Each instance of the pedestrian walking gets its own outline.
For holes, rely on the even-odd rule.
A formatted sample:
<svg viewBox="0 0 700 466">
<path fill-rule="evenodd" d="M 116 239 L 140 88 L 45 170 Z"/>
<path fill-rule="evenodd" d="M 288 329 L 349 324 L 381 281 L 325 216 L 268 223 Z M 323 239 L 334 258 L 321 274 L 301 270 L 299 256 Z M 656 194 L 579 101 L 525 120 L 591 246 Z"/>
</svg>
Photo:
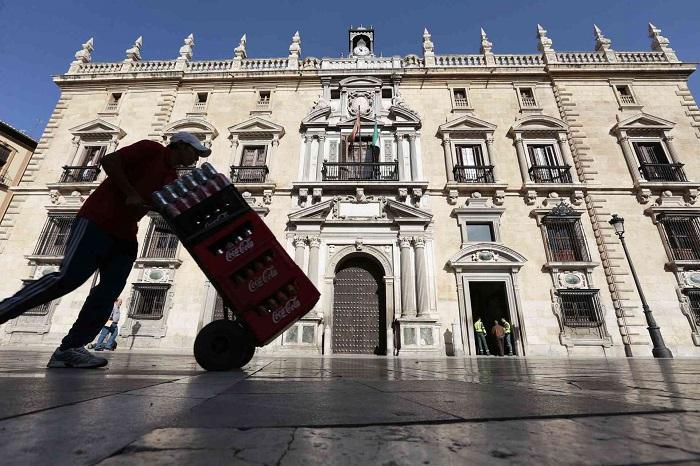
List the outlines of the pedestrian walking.
<svg viewBox="0 0 700 466">
<path fill-rule="evenodd" d="M 505 345 L 507 351 L 509 356 L 513 356 L 513 350 L 514 344 L 511 324 L 504 318 L 501 318 L 501 322 L 504 329 L 505 335 L 504 339 Z"/>
<path fill-rule="evenodd" d="M 35 307 L 49 302 L 74 291 L 99 269 L 100 279 L 85 301 L 74 324 L 51 357 L 47 367 L 92 368 L 105 366 L 108 361 L 89 352 L 84 346 L 93 340 L 109 317 L 114 302 L 123 290 L 137 254 L 137 223 L 149 210 L 148 201 L 152 193 L 177 178 L 176 167 L 194 165 L 200 157 L 207 157 L 211 152 L 193 134 L 182 132 L 173 135 L 167 147 L 151 140 L 143 140 L 104 156 L 100 164 L 108 176 L 85 201 L 72 225 L 62 263 L 58 272 L 48 274 L 21 289 L 14 295 L 0 302 L 0 325 Z"/>
<path fill-rule="evenodd" d="M 120 307 L 123 301 L 119 298 L 115 302 L 113 306 L 112 313 L 100 332 L 95 347 L 95 351 L 101 351 L 106 349 L 112 351 L 114 350 L 119 329 L 118 324 L 120 317 Z M 109 338 L 105 346 L 104 341 L 109 334 Z"/>
<path fill-rule="evenodd" d="M 491 330 L 491 334 L 495 339 L 497 344 L 498 354 L 500 356 L 504 356 L 504 343 L 505 331 L 504 327 L 500 325 L 498 321 L 494 321 L 494 325 Z"/>
<path fill-rule="evenodd" d="M 393 340 L 394 348 L 393 347 L 394 356 L 398 356 L 401 348 L 400 322 L 395 318 L 392 323 L 393 336 Z"/>
<path fill-rule="evenodd" d="M 480 355 L 490 355 L 490 354 L 486 339 L 487 332 L 483 323 L 479 316 L 474 324 L 475 335 L 477 346 L 477 354 Z"/>
</svg>

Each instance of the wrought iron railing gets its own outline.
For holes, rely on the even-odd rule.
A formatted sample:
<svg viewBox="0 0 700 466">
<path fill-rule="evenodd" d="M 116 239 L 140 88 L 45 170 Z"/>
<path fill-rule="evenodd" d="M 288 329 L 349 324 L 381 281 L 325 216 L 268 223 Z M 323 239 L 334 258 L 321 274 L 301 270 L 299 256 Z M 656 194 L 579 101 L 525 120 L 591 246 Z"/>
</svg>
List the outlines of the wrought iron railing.
<svg viewBox="0 0 700 466">
<path fill-rule="evenodd" d="M 462 183 L 494 183 L 494 177 L 493 173 L 494 165 L 456 165 L 453 170 L 455 181 Z"/>
<path fill-rule="evenodd" d="M 636 103 L 633 96 L 632 95 L 624 94 L 620 94 L 620 99 L 621 103 L 626 104 L 634 104 Z"/>
<path fill-rule="evenodd" d="M 95 182 L 97 179 L 100 172 L 100 169 L 98 165 L 88 165 L 86 166 L 64 166 L 62 175 L 59 181 L 61 183 L 80 183 Z"/>
<path fill-rule="evenodd" d="M 159 216 L 152 218 L 147 237 L 141 255 L 142 258 L 162 258 L 167 259 L 176 257 L 178 242 L 177 236 L 173 233 L 165 220 Z"/>
<path fill-rule="evenodd" d="M 343 163 L 329 162 L 324 162 L 322 173 L 323 181 L 398 181 L 398 162 L 347 162 Z"/>
<path fill-rule="evenodd" d="M 522 106 L 531 108 L 532 107 L 536 107 L 536 101 L 534 97 L 532 96 L 521 95 L 521 98 Z"/>
<path fill-rule="evenodd" d="M 231 166 L 231 174 L 230 172 L 231 181 L 235 183 L 264 183 L 269 170 L 266 165 L 261 165 L 259 166 Z"/>
<path fill-rule="evenodd" d="M 47 256 L 63 256 L 65 252 L 72 224 L 75 219 L 75 215 L 51 215 L 48 219 L 42 231 L 37 247 L 35 248 L 34 255 Z"/>
<path fill-rule="evenodd" d="M 53 301 L 46 303 L 34 307 L 24 312 L 22 315 L 27 316 L 45 316 L 49 314 Z"/>
<path fill-rule="evenodd" d="M 689 307 L 690 312 L 696 326 L 700 327 L 700 290 L 688 290 L 686 292 L 688 297 Z"/>
<path fill-rule="evenodd" d="M 458 108 L 464 108 L 469 107 L 468 99 L 464 98 L 455 98 L 454 101 L 455 107 Z"/>
<path fill-rule="evenodd" d="M 534 165 L 528 170 L 531 180 L 537 183 L 572 183 L 572 178 L 570 172 L 570 165 L 552 166 L 546 166 Z"/>
<path fill-rule="evenodd" d="M 561 314 L 562 320 L 564 325 L 571 328 L 584 327 L 592 328 L 601 326 L 603 322 L 602 310 L 599 301 L 597 289 L 587 289 L 585 290 L 558 290 Z"/>
<path fill-rule="evenodd" d="M 698 217 L 689 216 L 667 215 L 660 216 L 660 221 L 664 227 L 671 252 L 673 260 L 690 261 L 696 261 L 700 260 L 700 222 Z"/>
<path fill-rule="evenodd" d="M 160 320 L 163 316 L 167 294 L 169 287 L 168 285 L 146 285 L 140 284 L 134 286 L 133 293 L 129 310 L 129 317 L 134 319 L 153 320 Z"/>
<path fill-rule="evenodd" d="M 660 181 L 683 182 L 687 181 L 683 168 L 684 165 L 679 163 L 671 164 L 660 164 L 642 163 L 639 168 L 640 172 L 646 181 Z"/>
</svg>

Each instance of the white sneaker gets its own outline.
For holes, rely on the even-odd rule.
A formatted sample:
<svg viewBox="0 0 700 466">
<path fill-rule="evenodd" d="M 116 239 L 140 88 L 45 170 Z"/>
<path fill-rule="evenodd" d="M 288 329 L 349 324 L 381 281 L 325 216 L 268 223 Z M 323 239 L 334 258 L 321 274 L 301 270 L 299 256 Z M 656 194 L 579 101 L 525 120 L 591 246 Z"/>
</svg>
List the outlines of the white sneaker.
<svg viewBox="0 0 700 466">
<path fill-rule="evenodd" d="M 78 348 L 72 348 L 62 351 L 58 348 L 56 349 L 47 365 L 48 368 L 97 368 L 106 366 L 109 363 L 107 359 L 95 356 L 83 347 Z"/>
</svg>

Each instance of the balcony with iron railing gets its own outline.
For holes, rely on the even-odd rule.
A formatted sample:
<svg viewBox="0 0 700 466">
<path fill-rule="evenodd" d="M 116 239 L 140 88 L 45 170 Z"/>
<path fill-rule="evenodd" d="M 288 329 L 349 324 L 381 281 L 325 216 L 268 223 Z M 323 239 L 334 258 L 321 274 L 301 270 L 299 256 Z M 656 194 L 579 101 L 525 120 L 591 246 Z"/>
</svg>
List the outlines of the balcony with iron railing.
<svg viewBox="0 0 700 466">
<path fill-rule="evenodd" d="M 493 173 L 494 167 L 493 165 L 456 165 L 453 170 L 455 181 L 459 183 L 493 183 L 495 182 Z"/>
<path fill-rule="evenodd" d="M 270 169 L 265 165 L 259 165 L 257 166 L 231 166 L 230 176 L 232 183 L 265 183 Z"/>
<path fill-rule="evenodd" d="M 118 110 L 119 103 L 117 102 L 109 102 L 105 107 L 104 113 L 116 113 Z"/>
<path fill-rule="evenodd" d="M 398 162 L 324 162 L 322 172 L 322 181 L 398 181 Z"/>
<path fill-rule="evenodd" d="M 683 167 L 684 165 L 679 163 L 671 164 L 667 163 L 663 164 L 641 163 L 639 169 L 642 176 L 646 181 L 682 182 L 686 182 L 688 181 L 684 172 Z"/>
<path fill-rule="evenodd" d="M 87 165 L 85 166 L 63 166 L 63 172 L 58 183 L 92 183 L 96 182 L 100 171 L 99 165 Z"/>
<path fill-rule="evenodd" d="M 623 104 L 628 105 L 632 105 L 636 104 L 635 100 L 633 96 L 628 94 L 620 94 L 620 102 Z"/>
<path fill-rule="evenodd" d="M 521 95 L 521 98 L 522 106 L 526 108 L 536 108 L 537 106 L 535 98 L 532 96 Z"/>
<path fill-rule="evenodd" d="M 545 165 L 532 165 L 528 171 L 531 181 L 538 183 L 557 183 L 568 184 L 573 183 L 569 165 L 559 165 L 555 166 Z"/>
<path fill-rule="evenodd" d="M 455 108 L 468 108 L 469 106 L 468 99 L 464 98 L 455 98 L 454 100 L 454 104 Z"/>
</svg>

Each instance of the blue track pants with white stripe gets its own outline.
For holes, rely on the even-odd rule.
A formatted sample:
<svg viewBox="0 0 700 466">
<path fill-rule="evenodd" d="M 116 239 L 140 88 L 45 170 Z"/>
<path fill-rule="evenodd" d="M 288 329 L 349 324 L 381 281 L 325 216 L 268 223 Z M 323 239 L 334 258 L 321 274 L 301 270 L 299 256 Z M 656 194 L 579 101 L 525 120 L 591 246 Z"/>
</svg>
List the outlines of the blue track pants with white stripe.
<svg viewBox="0 0 700 466">
<path fill-rule="evenodd" d="M 108 319 L 115 301 L 123 290 L 137 254 L 137 242 L 114 237 L 86 219 L 79 217 L 73 223 L 62 263 L 58 272 L 48 274 L 24 287 L 14 295 L 0 302 L 0 324 L 19 316 L 28 310 L 66 295 L 86 282 L 95 272 L 99 271 L 99 283 L 92 288 L 75 322 L 61 344 L 61 349 L 81 347 L 92 341 Z"/>
</svg>

